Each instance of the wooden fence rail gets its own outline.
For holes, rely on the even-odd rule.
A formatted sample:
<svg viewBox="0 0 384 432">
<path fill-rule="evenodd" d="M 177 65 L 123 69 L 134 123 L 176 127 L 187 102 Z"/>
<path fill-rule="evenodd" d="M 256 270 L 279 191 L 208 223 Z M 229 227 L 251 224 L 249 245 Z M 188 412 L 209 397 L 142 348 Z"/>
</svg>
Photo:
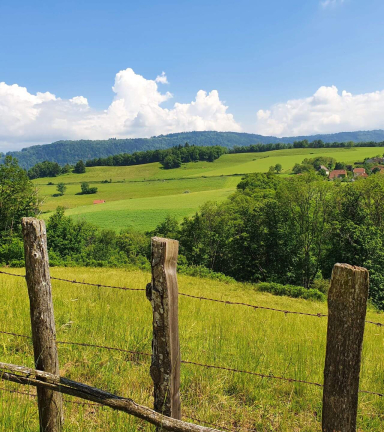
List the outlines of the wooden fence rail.
<svg viewBox="0 0 384 432">
<path fill-rule="evenodd" d="M 131 399 L 121 397 L 87 385 L 52 374 L 12 364 L 0 363 L 0 378 L 5 380 L 24 385 L 30 385 L 56 392 L 58 394 L 62 393 L 113 408 L 113 409 L 125 412 L 150 423 L 162 430 L 177 432 L 221 432 L 220 430 L 194 424 L 171 418 L 157 412 L 144 406 L 138 404 Z"/>
<path fill-rule="evenodd" d="M 44 222 L 31 218 L 24 218 L 22 222 L 24 241 L 27 283 L 30 302 L 32 333 L 36 370 L 0 362 L 0 378 L 20 384 L 37 386 L 40 426 L 40 432 L 60 432 L 62 425 L 62 393 L 98 403 L 133 415 L 155 425 L 158 431 L 163 430 L 186 432 L 206 432 L 218 430 L 181 421 L 180 380 L 180 362 L 215 368 L 213 365 L 206 365 L 181 360 L 178 327 L 178 288 L 176 271 L 178 252 L 178 241 L 154 237 L 151 242 L 152 250 L 151 264 L 152 270 L 152 282 L 146 287 L 146 295 L 151 302 L 153 313 L 153 336 L 150 374 L 154 384 L 154 410 L 137 404 L 133 400 L 120 397 L 86 385 L 59 376 L 59 363 L 53 309 L 45 227 Z M 324 379 L 322 426 L 323 432 L 356 432 L 356 424 L 361 356 L 369 285 L 369 275 L 366 269 L 345 264 L 335 264 L 327 303 L 329 308 Z M 222 367 L 216 368 L 262 376 L 261 374 Z M 226 303 L 222 300 L 206 299 Z M 321 383 L 307 383 L 321 386 Z M 286 313 L 295 312 L 277 310 Z M 317 314 L 321 318 L 327 315 Z M 267 307 L 259 308 L 275 310 Z M 196 296 L 183 294 L 188 297 Z M 232 304 L 246 304 L 228 302 Z M 270 378 L 287 379 L 281 377 Z"/>
</svg>

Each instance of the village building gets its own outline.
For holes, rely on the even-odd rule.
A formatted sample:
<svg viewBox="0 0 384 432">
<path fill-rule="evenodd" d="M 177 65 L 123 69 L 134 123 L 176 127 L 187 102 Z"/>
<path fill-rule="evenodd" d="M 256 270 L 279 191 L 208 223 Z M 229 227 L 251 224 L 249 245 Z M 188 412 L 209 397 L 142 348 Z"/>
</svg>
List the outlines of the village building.
<svg viewBox="0 0 384 432">
<path fill-rule="evenodd" d="M 371 163 L 384 163 L 384 158 L 380 157 L 373 157 L 375 158 L 366 159 L 366 161 L 364 162 Z"/>
<path fill-rule="evenodd" d="M 333 170 L 329 175 L 329 179 L 332 180 L 339 178 L 343 178 L 347 177 L 347 173 L 346 170 Z"/>
<path fill-rule="evenodd" d="M 354 168 L 353 170 L 353 174 L 354 178 L 359 177 L 367 177 L 367 175 L 365 169 L 366 168 Z"/>
</svg>

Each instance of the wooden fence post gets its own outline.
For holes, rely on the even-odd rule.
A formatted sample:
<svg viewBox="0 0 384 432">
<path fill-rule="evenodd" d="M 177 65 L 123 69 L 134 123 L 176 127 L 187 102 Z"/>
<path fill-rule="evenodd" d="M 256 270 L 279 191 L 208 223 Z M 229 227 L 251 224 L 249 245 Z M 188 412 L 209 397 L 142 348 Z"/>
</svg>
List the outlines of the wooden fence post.
<svg viewBox="0 0 384 432">
<path fill-rule="evenodd" d="M 328 309 L 329 307 L 326 355 L 324 374 L 322 428 L 323 432 L 355 432 L 357 412 L 360 366 L 369 284 L 369 273 L 365 268 L 357 267 L 346 264 L 336 264 L 333 269 L 331 284 L 328 296 Z"/>
<path fill-rule="evenodd" d="M 30 303 L 30 310 L 34 355 L 36 369 L 54 374 L 59 376 L 59 366 L 56 342 L 56 334 L 51 289 L 50 272 L 49 268 L 45 222 L 34 218 L 22 218 L 22 224 L 24 243 L 26 274 L 26 278 Z M 44 388 L 37 388 L 40 428 L 40 432 L 57 432 L 61 430 L 62 422 L 62 397 L 60 393 Z"/>
<path fill-rule="evenodd" d="M 153 237 L 151 241 L 152 255 L 151 259 L 152 273 L 152 282 L 147 287 L 147 297 L 151 302 L 153 310 L 153 326 L 152 359 L 150 372 L 154 385 L 154 408 L 157 412 L 176 419 L 181 419 L 180 384 L 180 352 L 178 328 L 178 288 L 176 271 L 178 252 L 178 241 L 163 238 Z"/>
</svg>

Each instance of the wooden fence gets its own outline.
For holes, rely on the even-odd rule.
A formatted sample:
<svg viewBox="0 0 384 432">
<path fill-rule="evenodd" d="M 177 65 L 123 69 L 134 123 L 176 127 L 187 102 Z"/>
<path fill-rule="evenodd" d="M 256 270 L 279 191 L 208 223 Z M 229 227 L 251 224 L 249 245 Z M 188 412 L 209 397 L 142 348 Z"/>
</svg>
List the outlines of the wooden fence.
<svg viewBox="0 0 384 432">
<path fill-rule="evenodd" d="M 40 428 L 41 432 L 60 432 L 63 423 L 62 394 L 67 394 L 131 414 L 156 426 L 158 430 L 203 432 L 219 430 L 181 421 L 180 378 L 180 364 L 187 363 L 210 368 L 222 369 L 274 379 L 307 383 L 323 387 L 322 431 L 327 432 L 351 432 L 356 430 L 359 381 L 361 358 L 369 285 L 369 275 L 366 269 L 345 264 L 334 265 L 328 299 L 328 320 L 326 354 L 324 373 L 324 384 L 310 382 L 211 365 L 183 361 L 180 354 L 178 323 L 178 299 L 180 295 L 194 296 L 178 292 L 176 268 L 178 253 L 178 241 L 154 237 L 151 241 L 152 282 L 144 289 L 153 309 L 153 334 L 150 373 L 154 387 L 154 410 L 140 405 L 131 400 L 59 376 L 58 343 L 72 343 L 57 341 L 51 291 L 51 279 L 49 267 L 45 223 L 33 218 L 24 218 L 22 222 L 25 252 L 26 278 L 30 303 L 30 312 L 35 363 L 35 370 L 15 365 L 0 363 L 1 379 L 37 387 Z M 272 310 L 280 312 L 323 317 L 326 315 L 281 310 L 253 305 L 196 297 L 201 299 Z M 130 288 L 108 286 L 109 288 L 126 289 Z M 1 332 L 23 337 L 29 336 Z M 365 391 L 380 396 L 384 394 Z M 100 347 L 110 349 L 114 347 Z"/>
</svg>

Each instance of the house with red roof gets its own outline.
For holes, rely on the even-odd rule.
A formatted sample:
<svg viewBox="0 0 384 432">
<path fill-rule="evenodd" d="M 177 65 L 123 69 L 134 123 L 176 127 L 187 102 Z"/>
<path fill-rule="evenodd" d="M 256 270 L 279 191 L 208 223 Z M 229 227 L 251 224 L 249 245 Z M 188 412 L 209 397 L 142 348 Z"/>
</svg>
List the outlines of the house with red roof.
<svg viewBox="0 0 384 432">
<path fill-rule="evenodd" d="M 347 177 L 347 171 L 342 169 L 340 170 L 333 170 L 329 175 L 329 179 L 332 180 L 339 178 L 343 178 Z"/>
<path fill-rule="evenodd" d="M 366 173 L 365 168 L 354 168 L 353 170 L 353 174 L 354 178 L 359 177 L 368 177 L 368 175 Z"/>
</svg>

